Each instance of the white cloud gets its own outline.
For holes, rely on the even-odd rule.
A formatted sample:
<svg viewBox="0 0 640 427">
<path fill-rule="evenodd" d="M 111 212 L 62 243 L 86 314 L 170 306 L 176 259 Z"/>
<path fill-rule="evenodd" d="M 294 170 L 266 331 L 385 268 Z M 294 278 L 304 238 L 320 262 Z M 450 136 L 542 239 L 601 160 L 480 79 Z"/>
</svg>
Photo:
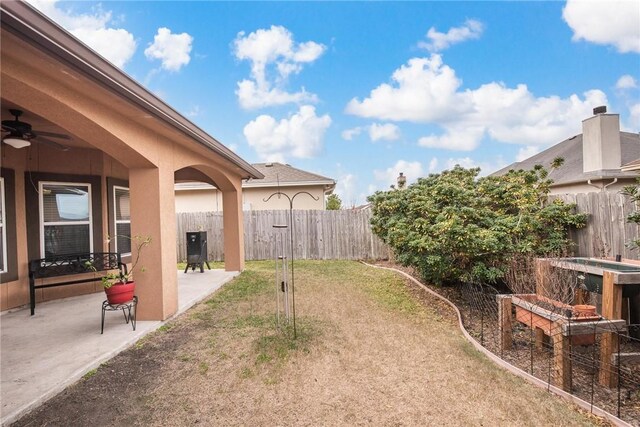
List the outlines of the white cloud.
<svg viewBox="0 0 640 427">
<path fill-rule="evenodd" d="M 438 32 L 435 27 L 431 27 L 427 32 L 426 36 L 429 42 L 422 41 L 418 43 L 418 47 L 426 49 L 432 52 L 436 52 L 444 50 L 454 44 L 457 44 L 470 39 L 478 39 L 482 34 L 484 27 L 482 23 L 476 20 L 468 19 L 463 26 L 450 28 L 447 33 Z"/>
<path fill-rule="evenodd" d="M 137 45 L 132 34 L 124 29 L 108 27 L 112 20 L 112 12 L 103 10 L 99 4 L 91 14 L 77 14 L 69 7 L 65 9 L 58 7 L 57 0 L 50 1 L 42 0 L 28 0 L 32 5 L 59 24 L 90 47 L 119 68 L 123 68 L 135 53 Z"/>
<path fill-rule="evenodd" d="M 426 122 L 446 119 L 454 114 L 465 112 L 457 110 L 456 101 L 456 91 L 462 83 L 455 76 L 455 71 L 443 63 L 440 55 L 435 54 L 428 58 L 414 58 L 394 72 L 392 76 L 395 85 L 384 83 L 371 91 L 370 96 L 362 101 L 354 98 L 347 104 L 346 112 L 358 116 L 388 120 L 401 121 Z"/>
<path fill-rule="evenodd" d="M 418 145 L 425 147 L 436 148 L 440 148 L 459 151 L 470 151 L 474 149 L 478 146 L 485 130 L 482 126 L 471 126 L 463 128 L 455 128 L 455 127 L 448 129 L 446 133 L 442 135 L 434 135 L 418 138 Z"/>
<path fill-rule="evenodd" d="M 511 88 L 500 82 L 491 82 L 474 89 L 461 89 L 462 82 L 456 75 L 455 70 L 444 64 L 440 55 L 433 54 L 428 58 L 412 58 L 392 74 L 393 84 L 383 83 L 371 91 L 368 98 L 361 100 L 354 98 L 346 105 L 346 112 L 357 116 L 387 120 L 437 124 L 443 129 L 444 133 L 427 135 L 419 139 L 419 144 L 423 146 L 457 150 L 474 150 L 486 136 L 500 142 L 533 145 L 544 145 L 562 140 L 566 137 L 580 132 L 582 119 L 591 116 L 593 106 L 608 104 L 606 96 L 600 89 L 585 92 L 582 98 L 574 94 L 566 98 L 555 96 L 535 97 L 523 83 Z"/>
<path fill-rule="evenodd" d="M 350 141 L 355 137 L 359 135 L 364 131 L 367 131 L 372 142 L 375 142 L 381 140 L 392 141 L 400 138 L 400 130 L 397 125 L 390 123 L 380 124 L 374 123 L 368 126 L 361 126 L 345 130 L 340 134 L 344 140 Z"/>
<path fill-rule="evenodd" d="M 634 89 L 638 87 L 637 81 L 633 76 L 629 75 L 623 75 L 617 80 L 615 88 L 621 90 Z"/>
<path fill-rule="evenodd" d="M 437 171 L 438 166 L 439 162 L 437 158 L 435 157 L 433 158 L 432 158 L 429 164 L 428 169 L 429 173 L 433 173 Z"/>
<path fill-rule="evenodd" d="M 380 140 L 392 141 L 400 138 L 400 129 L 394 124 L 389 123 L 383 124 L 374 123 L 368 128 L 370 138 L 373 142 Z"/>
<path fill-rule="evenodd" d="M 287 119 L 283 119 L 278 122 L 274 117 L 267 115 L 261 115 L 246 125 L 243 132 L 249 144 L 263 161 L 270 161 L 285 162 L 286 155 L 296 158 L 311 158 L 319 154 L 322 149 L 324 133 L 331 124 L 331 119 L 329 115 L 317 116 L 313 106 L 306 105 L 300 107 L 299 111 Z"/>
<path fill-rule="evenodd" d="M 347 173 L 338 177 L 336 186 L 335 191 L 339 196 L 342 201 L 342 206 L 346 208 L 352 207 L 356 205 L 360 197 L 357 193 L 357 177 L 351 173 Z"/>
<path fill-rule="evenodd" d="M 303 102 L 313 103 L 317 102 L 317 95 L 306 92 L 303 87 L 300 92 L 290 93 L 278 88 L 261 87 L 251 80 L 242 80 L 238 85 L 237 94 L 241 107 L 245 109 L 257 109 L 272 106 L 276 106 L 291 103 L 305 103 Z"/>
<path fill-rule="evenodd" d="M 313 94 L 308 93 L 303 89 L 299 92 L 289 93 L 283 89 L 290 75 L 300 73 L 303 68 L 303 64 L 311 63 L 318 59 L 326 50 L 326 46 L 312 41 L 296 44 L 293 39 L 293 34 L 284 27 L 272 25 L 269 29 L 260 29 L 251 33 L 239 32 L 234 42 L 234 53 L 237 59 L 250 61 L 251 65 L 251 80 L 246 79 L 238 83 L 237 95 L 242 108 L 251 109 L 290 103 L 300 103 L 317 102 L 317 97 Z M 275 72 L 275 76 L 268 76 L 270 71 Z"/>
<path fill-rule="evenodd" d="M 538 146 L 527 146 L 520 148 L 516 156 L 516 161 L 519 162 L 527 159 L 531 157 L 540 152 L 540 147 Z"/>
<path fill-rule="evenodd" d="M 356 128 L 347 129 L 343 131 L 342 130 L 341 137 L 345 140 L 350 141 L 355 137 L 359 135 L 362 131 L 362 127 L 354 127 Z"/>
<path fill-rule="evenodd" d="M 202 112 L 202 111 L 199 105 L 194 105 L 187 113 L 186 111 L 186 116 L 191 118 L 199 116 Z"/>
<path fill-rule="evenodd" d="M 640 132 L 640 102 L 630 106 L 629 110 L 630 114 L 629 115 L 630 124 L 627 129 L 632 132 Z"/>
<path fill-rule="evenodd" d="M 394 165 L 384 170 L 374 170 L 374 176 L 376 180 L 381 182 L 384 190 L 388 189 L 390 185 L 397 185 L 397 178 L 401 171 L 407 179 L 407 185 L 414 182 L 419 178 L 424 176 L 423 167 L 421 163 L 417 161 L 413 162 L 402 160 L 398 160 Z"/>
<path fill-rule="evenodd" d="M 445 169 L 451 169 L 458 165 L 465 168 L 481 168 L 479 176 L 486 176 L 508 165 L 507 164 L 502 156 L 498 156 L 492 161 L 478 161 L 469 157 L 457 158 L 449 158 L 445 163 Z"/>
<path fill-rule="evenodd" d="M 563 18 L 574 32 L 572 40 L 577 41 L 583 40 L 597 44 L 606 45 L 613 45 L 621 53 L 633 52 L 640 53 L 640 7 L 637 0 L 597 1 L 568 0 L 563 10 Z"/>
<path fill-rule="evenodd" d="M 144 52 L 146 57 L 151 60 L 158 59 L 161 61 L 161 67 L 166 70 L 174 72 L 178 71 L 190 62 L 190 54 L 192 47 L 193 37 L 187 33 L 173 34 L 170 29 L 163 27 L 157 30 L 157 34 L 154 37 L 154 42 L 147 47 Z"/>
</svg>

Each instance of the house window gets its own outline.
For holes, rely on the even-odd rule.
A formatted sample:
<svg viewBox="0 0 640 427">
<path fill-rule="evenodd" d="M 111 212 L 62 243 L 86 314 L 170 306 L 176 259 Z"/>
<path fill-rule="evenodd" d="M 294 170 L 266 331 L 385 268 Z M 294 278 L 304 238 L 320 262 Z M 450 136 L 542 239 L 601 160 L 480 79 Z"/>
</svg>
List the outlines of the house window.
<svg viewBox="0 0 640 427">
<path fill-rule="evenodd" d="M 93 248 L 92 218 L 91 209 L 91 184 L 78 183 L 39 182 L 39 193 L 41 244 L 41 256 L 46 257 L 67 254 L 92 252 Z"/>
<path fill-rule="evenodd" d="M 130 198 L 129 188 L 114 185 L 113 190 L 114 203 L 113 204 L 114 212 L 113 212 L 115 236 L 114 235 L 115 247 L 115 251 L 127 256 L 131 254 L 131 241 Z"/>
<path fill-rule="evenodd" d="M 5 195 L 4 178 L 0 178 L 0 272 L 5 273 L 8 271 L 6 256 L 7 252 L 6 229 L 5 230 L 6 218 Z"/>
</svg>

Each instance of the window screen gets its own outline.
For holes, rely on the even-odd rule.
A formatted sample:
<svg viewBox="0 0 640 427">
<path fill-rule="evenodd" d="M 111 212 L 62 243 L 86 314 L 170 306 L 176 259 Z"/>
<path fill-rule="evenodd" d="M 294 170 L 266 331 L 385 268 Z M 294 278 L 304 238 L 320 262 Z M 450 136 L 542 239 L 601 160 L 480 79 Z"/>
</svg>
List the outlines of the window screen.
<svg viewBox="0 0 640 427">
<path fill-rule="evenodd" d="M 6 254 L 7 248 L 6 241 L 5 222 L 6 224 L 5 211 L 5 196 L 4 179 L 0 177 L 0 272 L 7 272 Z"/>
<path fill-rule="evenodd" d="M 128 256 L 131 252 L 131 246 L 130 201 L 130 195 L 129 188 L 124 187 L 114 186 L 114 201 L 113 205 L 115 211 L 113 217 L 115 221 L 115 251 Z"/>
<path fill-rule="evenodd" d="M 92 251 L 91 188 L 90 184 L 64 183 L 48 183 L 40 182 L 41 231 L 42 241 L 41 251 L 43 257 Z"/>
</svg>

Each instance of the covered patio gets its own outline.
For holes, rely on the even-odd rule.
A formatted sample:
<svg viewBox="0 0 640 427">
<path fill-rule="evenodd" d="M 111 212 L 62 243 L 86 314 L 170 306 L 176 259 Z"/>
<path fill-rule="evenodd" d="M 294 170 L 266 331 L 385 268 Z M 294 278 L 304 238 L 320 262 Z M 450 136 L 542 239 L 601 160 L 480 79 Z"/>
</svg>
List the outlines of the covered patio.
<svg viewBox="0 0 640 427">
<path fill-rule="evenodd" d="M 1 7 L 1 104 L 2 128 L 0 194 L 1 212 L 0 311 L 20 307 L 30 302 L 28 265 L 31 260 L 53 259 L 64 254 L 118 252 L 128 264 L 137 251 L 117 236 L 149 236 L 153 241 L 140 256 L 140 264 L 147 270 L 134 272 L 140 320 L 164 320 L 175 314 L 180 304 L 175 274 L 176 236 L 174 184 L 183 180 L 197 180 L 214 184 L 223 192 L 225 271 L 241 271 L 244 267 L 241 184 L 243 179 L 264 177 L 252 166 L 34 8 L 23 2 L 2 2 Z M 36 303 L 102 291 L 100 282 L 35 290 Z M 31 329 L 35 320 L 28 318 L 23 327 Z"/>
<path fill-rule="evenodd" d="M 100 335 L 101 325 L 101 304 L 105 298 L 102 292 L 45 302 L 39 305 L 35 315 L 31 317 L 27 308 L 13 310 L 0 314 L 0 377 L 1 425 L 8 424 L 80 379 L 84 375 L 165 323 L 158 320 L 138 321 L 134 332 L 130 324 L 126 324 L 121 312 L 106 313 L 104 334 Z M 183 312 L 212 293 L 240 273 L 206 269 L 204 273 L 178 271 L 178 314 Z"/>
</svg>

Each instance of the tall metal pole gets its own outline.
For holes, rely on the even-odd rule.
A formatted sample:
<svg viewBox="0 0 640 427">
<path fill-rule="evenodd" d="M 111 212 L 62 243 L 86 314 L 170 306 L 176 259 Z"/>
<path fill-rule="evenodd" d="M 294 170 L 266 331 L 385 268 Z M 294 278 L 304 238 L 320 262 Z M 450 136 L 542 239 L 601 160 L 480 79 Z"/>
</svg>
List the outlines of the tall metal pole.
<svg viewBox="0 0 640 427">
<path fill-rule="evenodd" d="M 278 191 L 273 193 L 267 198 L 262 201 L 267 202 L 275 195 L 284 196 L 288 199 L 290 207 L 290 230 L 291 260 L 291 278 L 292 300 L 293 319 L 294 339 L 297 339 L 296 317 L 295 306 L 295 291 L 294 268 L 294 229 L 295 229 L 293 221 L 293 203 L 296 197 L 301 194 L 306 194 L 316 201 L 320 199 L 305 191 L 301 191 L 296 193 L 291 197 L 284 193 Z"/>
<path fill-rule="evenodd" d="M 295 302 L 295 291 L 294 268 L 294 246 L 293 237 L 294 233 L 293 214 L 292 215 L 293 207 L 293 198 L 289 199 L 290 205 L 290 227 L 291 265 L 291 279 L 292 299 L 293 321 L 294 336 L 294 340 L 297 339 L 296 317 Z"/>
</svg>

